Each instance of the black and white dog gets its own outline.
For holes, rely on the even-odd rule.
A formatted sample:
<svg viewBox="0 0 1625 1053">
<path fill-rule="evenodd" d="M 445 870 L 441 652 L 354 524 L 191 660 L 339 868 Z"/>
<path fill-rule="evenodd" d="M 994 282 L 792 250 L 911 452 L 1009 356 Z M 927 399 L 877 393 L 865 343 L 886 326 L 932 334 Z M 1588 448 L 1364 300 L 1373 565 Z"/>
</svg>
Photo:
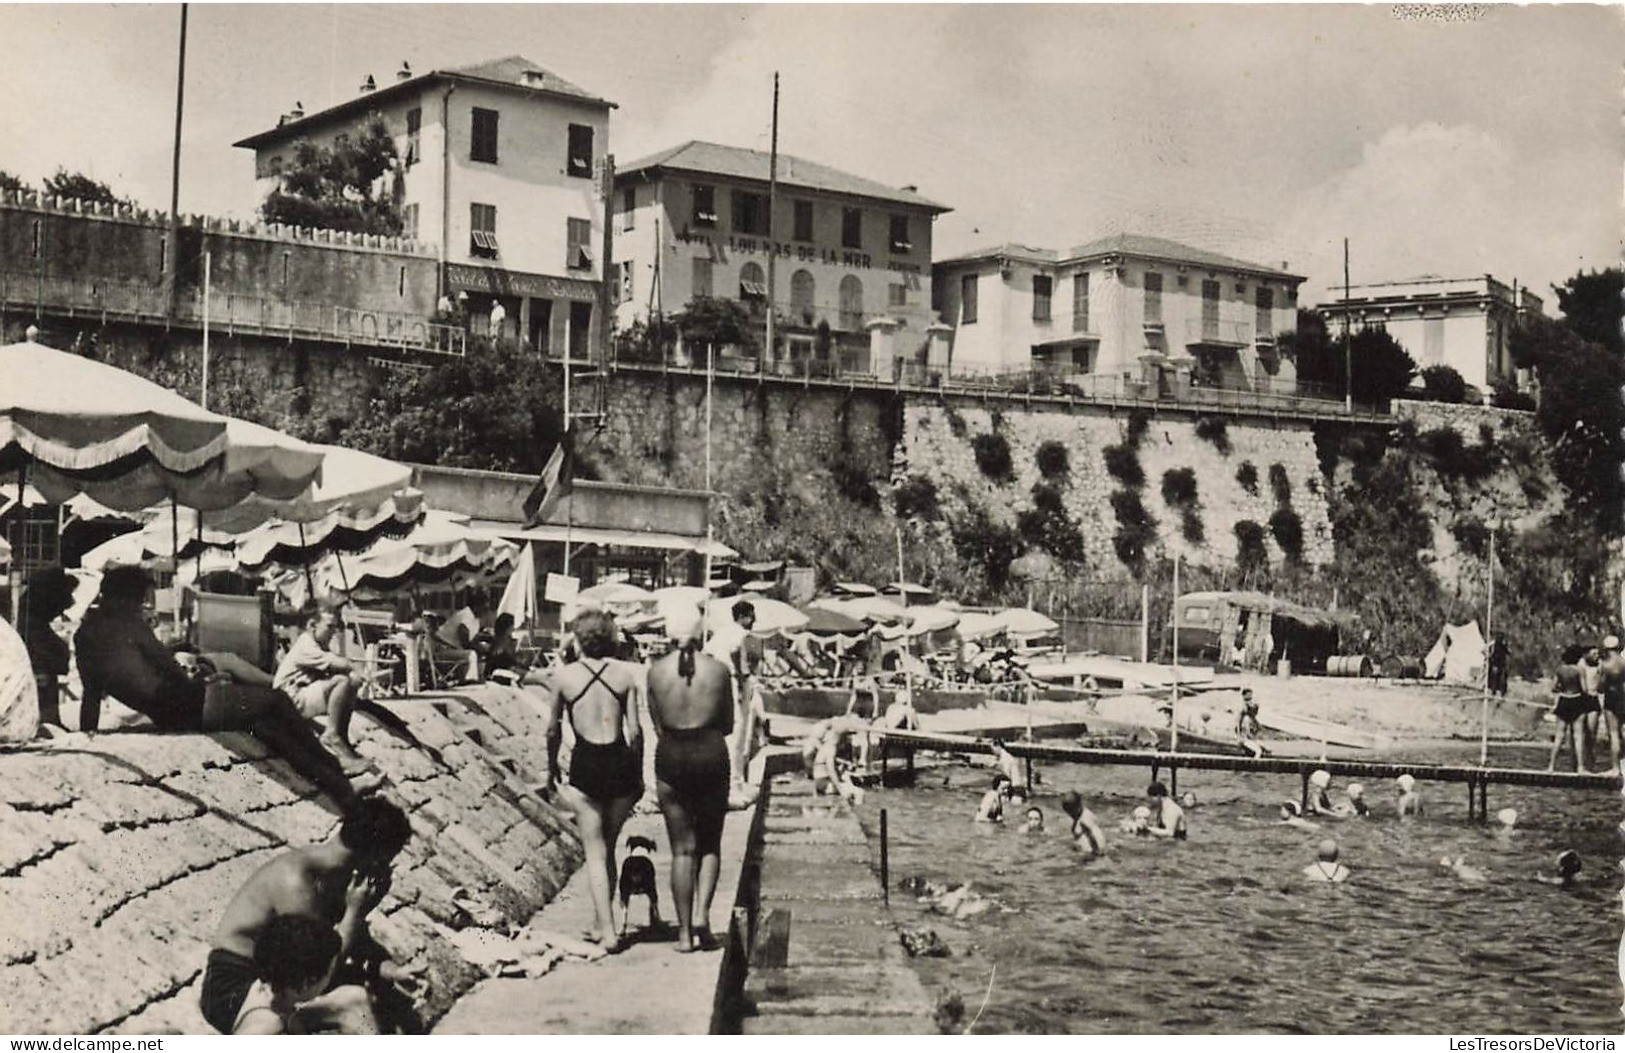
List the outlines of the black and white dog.
<svg viewBox="0 0 1625 1053">
<path fill-rule="evenodd" d="M 621 934 L 624 938 L 628 921 L 628 904 L 632 897 L 639 895 L 647 896 L 649 903 L 649 928 L 660 927 L 657 872 L 650 854 L 657 847 L 652 840 L 639 834 L 628 837 L 626 848 L 627 854 L 621 866 L 618 885 L 622 916 Z"/>
</svg>

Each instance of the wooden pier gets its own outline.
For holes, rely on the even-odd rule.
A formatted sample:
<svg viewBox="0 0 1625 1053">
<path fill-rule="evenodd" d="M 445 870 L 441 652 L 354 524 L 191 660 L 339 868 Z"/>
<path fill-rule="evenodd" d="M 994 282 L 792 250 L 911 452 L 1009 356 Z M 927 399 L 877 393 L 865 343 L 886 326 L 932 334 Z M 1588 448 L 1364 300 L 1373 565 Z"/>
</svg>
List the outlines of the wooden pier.
<svg viewBox="0 0 1625 1053">
<path fill-rule="evenodd" d="M 1154 780 L 1167 768 L 1171 791 L 1177 793 L 1177 775 L 1180 768 L 1300 775 L 1303 805 L 1308 806 L 1310 774 L 1320 769 L 1336 776 L 1391 779 L 1407 773 L 1419 781 L 1466 784 L 1470 818 L 1487 818 L 1487 791 L 1490 784 L 1535 786 L 1574 790 L 1604 790 L 1620 793 L 1621 777 L 1593 773 L 1557 772 L 1529 769 L 1356 760 L 1273 757 L 1246 757 L 1204 753 L 1094 748 L 1067 744 L 1007 740 L 1002 744 L 1009 753 L 1027 762 L 1029 785 L 1033 760 L 1073 763 L 1149 767 Z M 905 764 L 912 768 L 915 751 L 992 754 L 993 742 L 987 738 L 892 729 L 867 731 L 879 746 L 883 781 L 893 753 L 902 751 Z"/>
</svg>

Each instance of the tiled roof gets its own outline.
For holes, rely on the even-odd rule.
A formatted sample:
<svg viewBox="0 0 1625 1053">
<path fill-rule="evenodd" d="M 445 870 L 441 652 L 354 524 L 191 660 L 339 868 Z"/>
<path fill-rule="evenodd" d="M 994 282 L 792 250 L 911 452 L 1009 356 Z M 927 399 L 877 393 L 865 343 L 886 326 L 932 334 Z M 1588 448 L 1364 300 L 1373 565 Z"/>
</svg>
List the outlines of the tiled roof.
<svg viewBox="0 0 1625 1053">
<path fill-rule="evenodd" d="M 1006 243 L 1001 245 L 969 251 L 949 258 L 933 261 L 937 265 L 953 263 L 961 263 L 989 259 L 1009 258 L 1038 263 L 1056 263 L 1059 257 L 1055 250 L 1029 246 L 1016 243 Z"/>
<path fill-rule="evenodd" d="M 445 80 L 477 81 L 522 91 L 573 99 L 592 105 L 613 108 L 615 104 L 592 94 L 524 57 L 516 55 L 463 67 L 432 71 L 386 84 L 374 91 L 356 95 L 327 108 L 247 137 L 232 145 L 255 150 L 261 146 L 299 138 L 314 127 L 367 112 L 398 96 L 420 91 L 430 84 Z M 531 72 L 543 74 L 540 85 L 526 83 L 525 74 Z"/>
<path fill-rule="evenodd" d="M 1163 238 L 1129 233 L 1120 233 L 1095 240 L 1068 250 L 1066 259 L 1092 258 L 1109 255 L 1121 255 L 1195 264 L 1210 267 L 1297 278 L 1303 277 L 1278 268 L 1246 261 L 1186 245 Z"/>
<path fill-rule="evenodd" d="M 768 182 L 771 156 L 764 152 L 699 141 L 690 141 L 617 168 L 617 177 L 658 169 L 675 169 L 703 174 Z M 895 188 L 820 164 L 781 153 L 778 157 L 777 180 L 782 185 L 876 199 L 921 207 L 940 213 L 951 210 L 911 190 Z"/>
</svg>

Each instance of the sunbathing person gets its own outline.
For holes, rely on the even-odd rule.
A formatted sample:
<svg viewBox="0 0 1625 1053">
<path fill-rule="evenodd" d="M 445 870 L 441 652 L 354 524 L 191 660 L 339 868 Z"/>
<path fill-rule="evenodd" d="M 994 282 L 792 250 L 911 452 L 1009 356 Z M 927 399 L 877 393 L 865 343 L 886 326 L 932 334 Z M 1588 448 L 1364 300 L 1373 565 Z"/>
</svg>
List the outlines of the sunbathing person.
<svg viewBox="0 0 1625 1053">
<path fill-rule="evenodd" d="M 360 679 L 347 659 L 327 649 L 338 628 L 338 616 L 332 609 L 318 608 L 306 614 L 305 627 L 277 667 L 271 686 L 291 697 L 306 718 L 325 717 L 327 727 L 319 740 L 349 768 L 361 767 L 365 762 L 347 740 L 350 716 L 357 697 Z"/>
<path fill-rule="evenodd" d="M 709 914 L 719 875 L 721 839 L 728 806 L 730 763 L 727 735 L 733 730 L 732 674 L 727 664 L 699 651 L 700 616 L 697 609 L 675 607 L 666 615 L 666 632 L 679 648 L 655 661 L 648 671 L 648 709 L 658 738 L 654 761 L 658 795 L 672 851 L 671 882 L 678 922 L 677 952 L 717 949 L 720 945 L 710 930 Z"/>
<path fill-rule="evenodd" d="M 288 696 L 269 687 L 270 677 L 234 656 L 205 655 L 215 670 L 206 682 L 190 675 L 156 637 L 142 614 L 152 587 L 150 576 L 140 567 L 112 567 L 104 574 L 96 606 L 88 613 L 74 640 L 85 691 L 81 721 L 84 730 L 95 730 L 102 696 L 109 695 L 147 717 L 161 730 L 203 732 L 248 731 L 343 807 L 352 803 L 359 793 L 378 786 L 376 775 L 354 786 L 337 759 L 323 748 Z"/>
<path fill-rule="evenodd" d="M 365 920 L 389 889 L 391 864 L 412 834 L 407 818 L 397 806 L 380 798 L 367 798 L 352 808 L 328 841 L 283 852 L 258 869 L 229 901 L 214 937 L 204 976 L 200 1001 L 205 1019 L 223 1034 L 232 1032 L 259 974 L 259 944 L 277 918 L 288 915 L 312 915 L 337 933 L 340 962 L 352 964 L 382 983 L 411 984 L 414 976 L 396 967 L 365 933 Z M 376 1033 L 377 1027 L 370 1005 L 350 997 L 342 999 L 346 1012 L 334 1024 L 351 1033 Z M 335 979 L 330 975 L 323 990 L 331 990 Z"/>
</svg>

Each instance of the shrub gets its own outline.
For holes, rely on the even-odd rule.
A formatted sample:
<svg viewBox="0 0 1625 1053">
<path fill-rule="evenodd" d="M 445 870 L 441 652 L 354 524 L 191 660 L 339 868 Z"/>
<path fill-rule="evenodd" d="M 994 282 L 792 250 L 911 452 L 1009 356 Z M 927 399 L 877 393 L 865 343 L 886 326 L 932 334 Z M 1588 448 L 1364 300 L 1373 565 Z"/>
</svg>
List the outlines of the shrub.
<svg viewBox="0 0 1625 1053">
<path fill-rule="evenodd" d="M 1450 525 L 1450 532 L 1460 546 L 1471 556 L 1476 559 L 1483 559 L 1487 555 L 1490 530 L 1482 520 L 1469 516 L 1458 520 Z"/>
<path fill-rule="evenodd" d="M 1270 530 L 1280 548 L 1290 561 L 1297 562 L 1301 560 L 1303 549 L 1303 527 L 1298 514 L 1289 508 L 1279 508 L 1270 518 L 1269 523 Z"/>
<path fill-rule="evenodd" d="M 1492 383 L 1492 405 L 1501 408 L 1534 412 L 1539 407 L 1534 397 L 1518 390 L 1515 383 L 1502 379 Z"/>
<path fill-rule="evenodd" d="M 1258 483 L 1258 473 L 1254 463 L 1245 460 L 1239 467 L 1236 474 L 1236 480 L 1246 493 L 1252 496 L 1257 496 L 1259 492 Z"/>
<path fill-rule="evenodd" d="M 1232 450 L 1227 431 L 1227 422 L 1223 417 L 1203 416 L 1195 421 L 1195 433 L 1197 437 L 1209 442 L 1222 456 L 1228 456 Z"/>
<path fill-rule="evenodd" d="M 944 414 L 949 425 L 950 431 L 956 438 L 964 438 L 968 433 L 968 426 L 962 415 L 951 405 L 944 404 Z"/>
<path fill-rule="evenodd" d="M 1421 372 L 1424 400 L 1452 404 L 1462 404 L 1467 398 L 1467 386 L 1465 381 L 1457 370 L 1447 365 L 1435 365 L 1424 368 Z"/>
<path fill-rule="evenodd" d="M 1137 490 L 1118 490 L 1111 495 L 1110 500 L 1119 526 L 1113 537 L 1114 549 L 1119 559 L 1139 576 L 1144 570 L 1146 551 L 1156 540 L 1156 522 L 1146 509 Z"/>
<path fill-rule="evenodd" d="M 1035 462 L 1043 478 L 1054 481 L 1063 480 L 1069 476 L 1069 458 L 1067 449 L 1061 442 L 1048 440 L 1039 445 L 1035 454 Z"/>
<path fill-rule="evenodd" d="M 1131 449 L 1137 449 L 1143 440 L 1149 428 L 1149 417 L 1143 411 L 1135 410 L 1128 415 L 1125 433 L 1125 445 Z"/>
<path fill-rule="evenodd" d="M 1044 550 L 1059 560 L 1073 563 L 1082 562 L 1085 554 L 1084 540 L 1080 529 L 1064 508 L 1059 491 L 1050 486 L 1039 484 L 1033 488 L 1034 508 L 1018 513 L 1016 525 L 1017 533 L 1029 544 Z"/>
<path fill-rule="evenodd" d="M 941 518 L 940 498 L 935 482 L 926 476 L 911 475 L 895 488 L 893 498 L 895 514 L 901 519 L 916 518 L 926 520 L 937 520 Z"/>
<path fill-rule="evenodd" d="M 989 479 L 999 483 L 1006 483 L 1012 480 L 1014 476 L 1011 454 L 1007 440 L 1001 435 L 992 433 L 984 433 L 975 436 L 972 442 L 973 451 L 978 468 Z"/>
<path fill-rule="evenodd" d="M 1010 564 L 1024 552 L 1024 546 L 1021 539 L 1012 529 L 994 521 L 986 511 L 973 505 L 966 517 L 952 526 L 951 532 L 955 548 L 960 557 L 979 566 L 991 593 L 997 594 L 1008 582 Z"/>
<path fill-rule="evenodd" d="M 1191 544 L 1199 546 L 1205 544 L 1205 526 L 1197 509 L 1193 508 L 1186 508 L 1181 511 L 1181 533 L 1185 540 Z"/>
<path fill-rule="evenodd" d="M 1239 520 L 1234 527 L 1234 532 L 1237 542 L 1237 566 L 1245 573 L 1265 568 L 1268 561 L 1264 528 L 1254 521 L 1248 520 Z"/>
<path fill-rule="evenodd" d="M 1291 500 L 1291 485 L 1283 465 L 1277 462 L 1271 465 L 1268 471 L 1269 484 L 1273 495 L 1278 505 L 1289 508 Z"/>
<path fill-rule="evenodd" d="M 1102 452 L 1105 466 L 1109 474 L 1126 488 L 1137 489 L 1144 485 L 1145 477 L 1136 451 L 1131 445 L 1107 446 Z"/>
<path fill-rule="evenodd" d="M 1183 508 L 1197 504 L 1197 481 L 1193 470 L 1187 467 L 1167 470 L 1163 475 L 1161 490 L 1165 503 L 1174 508 Z"/>
<path fill-rule="evenodd" d="M 838 492 L 843 496 L 864 508 L 879 508 L 879 494 L 872 481 L 859 462 L 853 458 L 837 458 L 829 467 Z"/>
<path fill-rule="evenodd" d="M 989 412 L 990 427 L 994 433 L 1002 434 L 1006 428 L 1006 419 L 1002 410 L 995 405 Z"/>
</svg>

